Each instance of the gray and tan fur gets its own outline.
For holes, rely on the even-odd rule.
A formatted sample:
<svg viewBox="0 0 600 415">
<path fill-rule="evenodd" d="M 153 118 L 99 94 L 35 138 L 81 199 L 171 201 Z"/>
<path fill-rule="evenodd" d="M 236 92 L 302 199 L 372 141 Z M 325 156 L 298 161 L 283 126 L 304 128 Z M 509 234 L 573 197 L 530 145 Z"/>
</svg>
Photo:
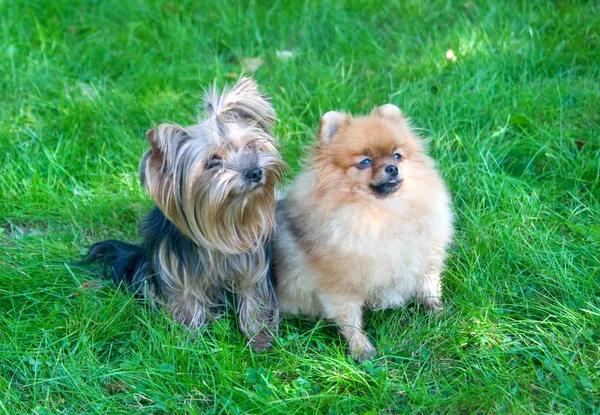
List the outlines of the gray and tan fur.
<svg viewBox="0 0 600 415">
<path fill-rule="evenodd" d="M 201 326 L 210 318 L 217 316 L 221 308 L 233 293 L 241 331 L 251 340 L 255 349 L 268 348 L 272 340 L 271 332 L 278 327 L 279 313 L 269 270 L 270 264 L 269 239 L 275 225 L 274 188 L 282 180 L 284 164 L 276 149 L 271 130 L 276 118 L 274 109 L 252 79 L 243 78 L 231 89 L 225 89 L 220 95 L 214 87 L 206 94 L 205 107 L 208 117 L 197 124 L 187 127 L 171 124 L 162 124 L 147 133 L 147 139 L 151 147 L 144 155 L 140 163 L 141 181 L 156 204 L 141 226 L 143 240 L 142 247 L 117 241 L 103 241 L 92 246 L 84 262 L 100 261 L 111 267 L 113 279 L 117 282 L 123 281 L 138 293 L 144 293 L 169 308 L 175 319 L 193 328 Z"/>
</svg>

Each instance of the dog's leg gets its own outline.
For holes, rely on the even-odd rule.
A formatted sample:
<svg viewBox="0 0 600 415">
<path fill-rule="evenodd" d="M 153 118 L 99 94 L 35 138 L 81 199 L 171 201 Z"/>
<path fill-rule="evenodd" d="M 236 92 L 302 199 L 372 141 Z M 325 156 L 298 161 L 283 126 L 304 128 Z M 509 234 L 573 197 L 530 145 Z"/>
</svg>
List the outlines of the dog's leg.
<svg viewBox="0 0 600 415">
<path fill-rule="evenodd" d="M 432 269 L 430 272 L 422 276 L 420 281 L 420 285 L 417 296 L 417 302 L 423 305 L 428 310 L 432 312 L 439 312 L 443 310 L 442 289 L 439 269 Z"/>
<path fill-rule="evenodd" d="M 161 284 L 161 296 L 176 321 L 178 321 L 186 325 L 191 329 L 197 329 L 205 324 L 209 313 L 210 308 L 215 303 L 211 300 L 214 291 L 211 285 L 205 284 L 200 284 L 200 280 L 196 278 L 194 273 L 189 271 L 189 268 L 179 262 L 178 258 L 174 255 L 169 255 L 168 261 L 164 259 L 171 252 L 164 250 L 159 252 L 158 260 L 155 262 L 160 265 L 159 271 Z"/>
<path fill-rule="evenodd" d="M 322 305 L 324 316 L 339 325 L 340 332 L 348 342 L 350 354 L 355 360 L 362 361 L 371 359 L 376 355 L 376 350 L 362 329 L 363 325 L 362 314 L 363 301 L 343 296 L 327 295 L 323 294 L 318 297 Z"/>
<path fill-rule="evenodd" d="M 237 310 L 240 329 L 247 337 L 254 350 L 256 351 L 270 348 L 274 339 L 273 334 L 277 330 L 279 322 L 279 312 L 273 289 L 270 283 L 265 283 L 258 286 L 254 286 L 239 290 L 236 295 L 237 297 Z"/>
<path fill-rule="evenodd" d="M 200 298 L 191 294 L 184 295 L 183 290 L 178 292 L 170 292 L 168 299 L 168 306 L 175 320 L 179 321 L 187 326 L 191 329 L 196 329 L 202 326 L 206 323 L 207 315 L 207 310 L 208 304 Z"/>
</svg>

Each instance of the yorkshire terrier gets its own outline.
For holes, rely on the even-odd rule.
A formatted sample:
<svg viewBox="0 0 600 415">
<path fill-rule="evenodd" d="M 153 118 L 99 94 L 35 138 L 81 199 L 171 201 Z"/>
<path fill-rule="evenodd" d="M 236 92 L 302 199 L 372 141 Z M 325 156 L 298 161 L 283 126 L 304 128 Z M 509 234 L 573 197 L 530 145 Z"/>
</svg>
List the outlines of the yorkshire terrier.
<svg viewBox="0 0 600 415">
<path fill-rule="evenodd" d="M 256 83 L 251 78 L 243 78 L 230 90 L 226 89 L 219 95 L 214 86 L 205 96 L 205 107 L 208 117 L 187 128 L 172 124 L 162 124 L 145 134 L 151 148 L 145 153 L 140 162 L 141 182 L 156 204 L 141 223 L 142 245 L 136 245 L 114 240 L 108 240 L 94 244 L 81 264 L 97 262 L 109 269 L 113 281 L 131 288 L 137 294 L 148 296 L 156 303 L 166 305 L 176 320 L 192 328 L 200 327 L 210 318 L 216 317 L 222 307 L 234 298 L 240 328 L 256 351 L 270 347 L 279 322 L 279 310 L 270 273 L 271 257 L 269 239 L 275 225 L 275 185 L 281 182 L 285 165 L 276 149 L 271 129 L 276 119 L 276 113 L 268 99 L 258 91 Z"/>
<path fill-rule="evenodd" d="M 453 232 L 453 218 L 448 191 L 431 158 L 426 155 L 421 140 L 412 132 L 407 120 L 396 106 L 388 104 L 375 109 L 369 116 L 357 117 L 338 112 L 329 112 L 323 116 L 314 153 L 308 160 L 309 167 L 296 179 L 287 196 L 277 207 L 278 228 L 273 239 L 273 255 L 277 297 L 282 311 L 327 318 L 338 324 L 342 334 L 348 342 L 351 356 L 358 360 L 370 359 L 377 353 L 363 330 L 363 308 L 381 309 L 402 306 L 415 299 L 430 311 L 442 310 L 440 277 Z"/>
</svg>

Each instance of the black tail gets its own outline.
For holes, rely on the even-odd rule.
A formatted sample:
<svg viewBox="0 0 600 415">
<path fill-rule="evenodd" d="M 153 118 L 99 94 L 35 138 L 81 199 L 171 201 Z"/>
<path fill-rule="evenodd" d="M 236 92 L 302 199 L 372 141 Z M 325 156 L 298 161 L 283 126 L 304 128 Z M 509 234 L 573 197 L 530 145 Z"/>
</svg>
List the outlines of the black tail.
<svg viewBox="0 0 600 415">
<path fill-rule="evenodd" d="M 152 278 L 151 266 L 149 261 L 146 256 L 145 251 L 141 246 L 131 244 L 115 240 L 107 240 L 93 244 L 84 259 L 74 264 L 77 265 L 85 265 L 93 263 L 98 263 L 104 265 L 104 277 L 108 279 L 107 271 L 110 269 L 110 279 L 117 285 L 122 284 L 137 294 L 144 294 L 145 282 L 152 283 L 148 279 Z"/>
</svg>

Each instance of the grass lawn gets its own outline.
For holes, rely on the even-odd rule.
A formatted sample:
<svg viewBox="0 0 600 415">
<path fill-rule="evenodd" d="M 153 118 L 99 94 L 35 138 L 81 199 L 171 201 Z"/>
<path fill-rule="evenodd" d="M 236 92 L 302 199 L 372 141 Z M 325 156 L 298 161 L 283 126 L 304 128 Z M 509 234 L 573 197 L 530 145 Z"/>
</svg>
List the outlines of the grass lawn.
<svg viewBox="0 0 600 415">
<path fill-rule="evenodd" d="M 237 3 L 232 1 L 0 0 L 0 413 L 196 414 L 279 413 L 374 414 L 600 413 L 600 9 L 596 1 L 288 1 Z M 137 164 L 147 145 L 143 132 L 165 120 L 189 125 L 196 117 L 202 89 L 216 79 L 219 85 L 235 80 L 250 57 L 263 59 L 254 76 L 276 106 L 280 120 L 275 130 L 292 171 L 299 171 L 303 148 L 312 142 L 321 114 L 335 108 L 363 114 L 376 105 L 391 102 L 402 108 L 425 138 L 453 194 L 458 229 L 444 281 L 447 310 L 438 320 L 414 308 L 368 314 L 368 332 L 381 353 L 373 363 L 357 364 L 346 356 L 346 344 L 330 324 L 291 317 L 282 324 L 278 340 L 271 351 L 256 353 L 246 347 L 233 318 L 222 318 L 199 332 L 192 332 L 102 281 L 90 271 L 69 266 L 93 242 L 107 237 L 136 241 L 136 223 L 152 204 L 138 183 Z M 293 50 L 293 57 L 282 60 L 276 51 Z"/>
</svg>

